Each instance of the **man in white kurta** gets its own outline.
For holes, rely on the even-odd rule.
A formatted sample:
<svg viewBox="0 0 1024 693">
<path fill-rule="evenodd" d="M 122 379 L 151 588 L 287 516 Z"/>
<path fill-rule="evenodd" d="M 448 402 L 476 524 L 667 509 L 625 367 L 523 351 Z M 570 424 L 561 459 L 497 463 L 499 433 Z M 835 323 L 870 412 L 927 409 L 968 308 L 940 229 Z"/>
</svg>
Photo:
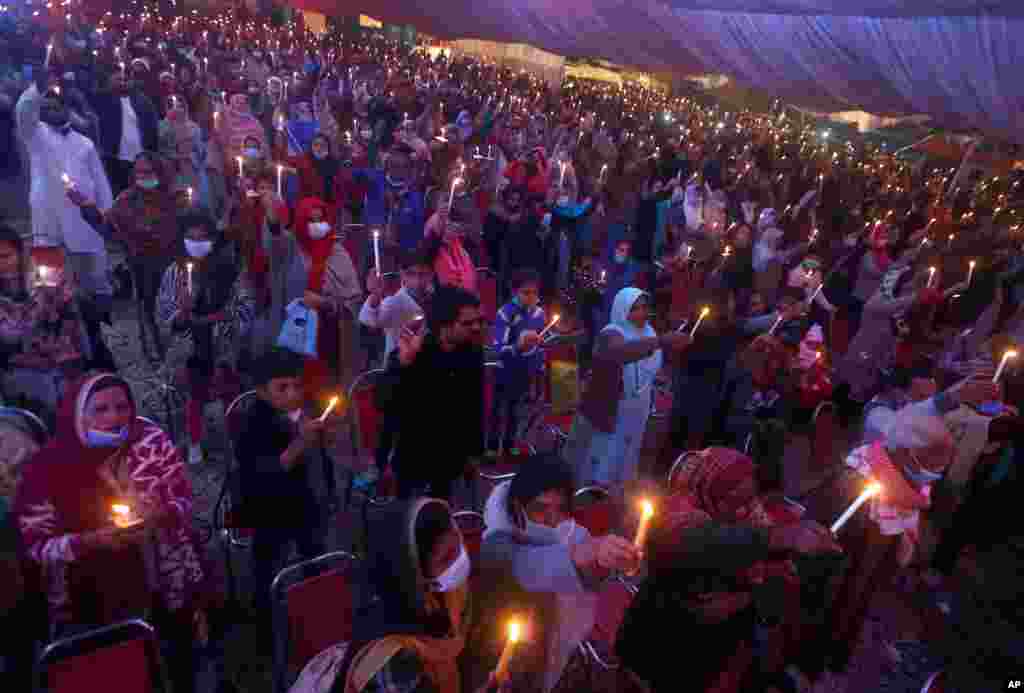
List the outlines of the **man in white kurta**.
<svg viewBox="0 0 1024 693">
<path fill-rule="evenodd" d="M 68 198 L 63 175 L 87 199 L 94 200 L 97 208 L 105 213 L 113 204 L 111 188 L 97 151 L 92 141 L 72 129 L 67 119 L 67 110 L 57 97 L 41 94 L 37 85 L 32 83 L 22 94 L 16 108 L 17 129 L 28 153 L 31 175 L 30 200 L 33 246 L 63 247 L 70 266 L 83 293 L 101 305 L 108 303 L 112 295 L 112 289 L 107 275 L 108 263 L 104 240 L 82 216 L 80 208 Z"/>
</svg>

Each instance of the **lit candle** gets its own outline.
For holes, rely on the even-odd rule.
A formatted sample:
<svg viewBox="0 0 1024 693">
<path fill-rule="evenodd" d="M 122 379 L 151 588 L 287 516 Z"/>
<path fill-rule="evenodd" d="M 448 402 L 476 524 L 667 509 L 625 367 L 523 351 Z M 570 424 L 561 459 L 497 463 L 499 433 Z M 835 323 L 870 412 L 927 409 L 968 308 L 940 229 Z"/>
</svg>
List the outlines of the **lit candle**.
<svg viewBox="0 0 1024 693">
<path fill-rule="evenodd" d="M 187 292 L 189 296 L 193 296 L 193 263 L 191 262 L 186 263 L 187 285 Z"/>
<path fill-rule="evenodd" d="M 373 242 L 375 265 L 376 273 L 379 278 L 382 274 L 381 270 L 380 249 L 380 231 L 375 229 L 373 232 Z"/>
<path fill-rule="evenodd" d="M 242 156 L 235 157 L 239 167 L 239 179 L 244 178 L 244 165 Z"/>
<path fill-rule="evenodd" d="M 448 206 L 448 211 L 450 214 L 452 207 L 454 198 L 454 194 L 456 186 L 461 182 L 461 178 L 456 177 L 453 181 L 452 184 Z"/>
<path fill-rule="evenodd" d="M 881 492 L 881 485 L 877 483 L 871 483 L 865 489 L 831 526 L 830 530 L 832 534 L 836 534 L 857 510 L 872 497 Z"/>
<path fill-rule="evenodd" d="M 283 199 L 283 165 L 279 164 L 277 166 L 277 189 L 278 197 Z"/>
<path fill-rule="evenodd" d="M 47 45 L 45 60 L 46 65 L 49 65 L 50 60 L 53 48 L 53 43 L 51 40 Z"/>
<path fill-rule="evenodd" d="M 116 503 L 111 505 L 112 516 L 112 520 L 115 526 L 121 529 L 129 528 L 141 523 L 143 520 L 135 515 L 131 506 L 123 503 Z"/>
<path fill-rule="evenodd" d="M 641 517 L 634 540 L 634 546 L 638 549 L 642 549 L 647 536 L 651 520 L 654 514 L 654 508 L 652 503 L 648 500 L 641 501 Z"/>
<path fill-rule="evenodd" d="M 926 288 L 931 288 L 933 283 L 934 276 L 937 269 L 933 266 L 929 268 L 929 275 L 927 283 Z"/>
<path fill-rule="evenodd" d="M 780 312 L 780 314 L 771 328 L 767 334 L 770 336 L 773 335 L 777 328 L 779 327 L 783 320 L 783 316 Z"/>
<path fill-rule="evenodd" d="M 44 265 L 40 265 L 37 269 L 38 281 L 39 286 L 46 286 L 50 268 Z"/>
<path fill-rule="evenodd" d="M 812 231 L 807 244 L 811 245 L 814 243 L 818 234 L 818 228 L 814 228 Z"/>
<path fill-rule="evenodd" d="M 969 271 L 967 281 L 968 286 L 971 284 L 975 267 L 976 265 L 976 261 L 972 260 L 969 263 Z"/>
<path fill-rule="evenodd" d="M 70 190 L 73 186 L 72 182 L 70 178 L 66 172 L 62 172 L 61 179 L 66 190 Z"/>
<path fill-rule="evenodd" d="M 600 172 L 599 179 L 599 183 L 604 183 L 606 171 L 607 171 L 608 165 L 604 164 Z"/>
<path fill-rule="evenodd" d="M 506 682 L 508 678 L 508 668 L 511 656 L 515 646 L 520 640 L 522 633 L 522 629 L 520 625 L 517 621 L 513 620 L 508 624 L 508 637 L 494 674 L 496 680 L 500 683 Z"/>
<path fill-rule="evenodd" d="M 559 321 L 561 315 L 555 314 L 552 319 L 550 323 L 543 329 L 539 336 L 541 338 L 543 338 L 547 332 L 553 328 L 555 324 Z"/>
<path fill-rule="evenodd" d="M 187 191 L 188 203 L 190 207 L 193 205 L 193 188 L 188 186 Z"/>
<path fill-rule="evenodd" d="M 997 369 L 995 374 L 992 379 L 992 384 L 997 384 L 1009 360 L 1016 358 L 1017 352 L 1013 350 L 1007 350 L 1004 354 Z"/>
<path fill-rule="evenodd" d="M 320 423 L 325 422 L 328 417 L 334 409 L 335 409 L 339 402 L 339 397 L 336 396 L 332 397 L 327 406 L 319 418 Z"/>
<path fill-rule="evenodd" d="M 560 177 L 559 188 L 561 188 L 564 186 L 564 182 L 566 169 L 566 162 L 561 162 L 561 173 Z"/>
<path fill-rule="evenodd" d="M 690 333 L 690 338 L 692 339 L 703 320 L 710 312 L 710 308 L 706 306 L 702 308 L 702 309 Z"/>
</svg>

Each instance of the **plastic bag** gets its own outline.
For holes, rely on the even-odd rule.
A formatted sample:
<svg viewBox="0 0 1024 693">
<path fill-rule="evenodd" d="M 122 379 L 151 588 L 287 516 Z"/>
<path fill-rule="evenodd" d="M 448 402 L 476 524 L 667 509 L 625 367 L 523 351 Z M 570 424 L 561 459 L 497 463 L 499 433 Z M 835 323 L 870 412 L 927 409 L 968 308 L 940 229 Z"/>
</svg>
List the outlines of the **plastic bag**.
<svg viewBox="0 0 1024 693">
<path fill-rule="evenodd" d="M 308 357 L 317 357 L 317 340 L 318 318 L 317 313 L 314 309 L 308 308 L 301 300 L 297 299 L 287 305 L 285 310 L 286 316 L 277 340 L 277 346 Z"/>
</svg>

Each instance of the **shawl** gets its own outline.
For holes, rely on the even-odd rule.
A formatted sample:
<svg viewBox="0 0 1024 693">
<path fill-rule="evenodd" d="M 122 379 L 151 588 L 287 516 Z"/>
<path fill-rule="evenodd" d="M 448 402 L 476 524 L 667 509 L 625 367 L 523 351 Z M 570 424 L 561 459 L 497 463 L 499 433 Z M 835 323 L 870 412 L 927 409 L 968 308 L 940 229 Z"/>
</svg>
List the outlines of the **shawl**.
<svg viewBox="0 0 1024 693">
<path fill-rule="evenodd" d="M 602 330 L 618 333 L 628 342 L 657 336 L 655 331 L 649 323 L 642 328 L 637 328 L 628 318 L 629 313 L 639 298 L 646 295 L 643 291 L 634 287 L 627 287 L 620 290 L 615 297 L 611 312 L 611 322 Z M 658 349 L 650 356 L 623 366 L 623 396 L 634 397 L 650 389 L 663 363 L 662 351 Z"/>
<path fill-rule="evenodd" d="M 111 223 L 117 240 L 124 242 L 128 248 L 130 257 L 158 257 L 167 255 L 173 250 L 178 234 L 176 219 L 178 210 L 176 201 L 171 191 L 171 184 L 168 168 L 159 156 L 153 155 L 154 166 L 161 185 L 153 191 L 146 191 L 133 184 L 119 194 L 106 218 Z"/>
<path fill-rule="evenodd" d="M 318 198 L 310 197 L 300 201 L 296 210 L 295 222 L 293 232 L 300 248 L 310 260 L 308 287 L 310 291 L 317 293 L 323 293 L 324 280 L 327 269 L 328 260 L 334 247 L 337 235 L 333 211 L 328 205 Z M 321 239 L 314 239 L 309 235 L 308 226 L 311 222 L 313 210 L 319 208 L 322 213 L 322 220 L 332 226 L 331 231 Z"/>
</svg>

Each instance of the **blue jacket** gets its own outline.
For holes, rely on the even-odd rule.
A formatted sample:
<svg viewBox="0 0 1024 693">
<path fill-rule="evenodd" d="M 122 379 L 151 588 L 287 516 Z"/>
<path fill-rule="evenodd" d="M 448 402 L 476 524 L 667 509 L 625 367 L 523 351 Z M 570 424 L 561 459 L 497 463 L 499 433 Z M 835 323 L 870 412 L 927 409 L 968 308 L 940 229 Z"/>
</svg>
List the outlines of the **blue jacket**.
<svg viewBox="0 0 1024 693">
<path fill-rule="evenodd" d="M 401 248 L 406 251 L 414 251 L 422 240 L 426 219 L 424 193 L 410 189 L 404 192 L 392 212 L 393 221 Z M 363 223 L 372 226 L 382 226 L 388 221 L 388 212 L 385 199 L 385 194 L 388 184 L 384 170 L 373 168 L 364 168 L 352 170 L 353 181 L 364 183 L 368 186 L 363 213 Z"/>
<path fill-rule="evenodd" d="M 546 326 L 546 317 L 543 309 L 539 306 L 526 310 L 513 301 L 503 306 L 497 313 L 492 334 L 492 347 L 498 352 L 502 367 L 499 372 L 498 382 L 503 385 L 526 389 L 529 384 L 529 378 L 540 372 L 543 366 L 543 354 L 540 348 L 535 348 L 525 353 L 520 352 L 517 347 L 519 336 L 525 331 L 532 330 L 540 333 Z"/>
</svg>

